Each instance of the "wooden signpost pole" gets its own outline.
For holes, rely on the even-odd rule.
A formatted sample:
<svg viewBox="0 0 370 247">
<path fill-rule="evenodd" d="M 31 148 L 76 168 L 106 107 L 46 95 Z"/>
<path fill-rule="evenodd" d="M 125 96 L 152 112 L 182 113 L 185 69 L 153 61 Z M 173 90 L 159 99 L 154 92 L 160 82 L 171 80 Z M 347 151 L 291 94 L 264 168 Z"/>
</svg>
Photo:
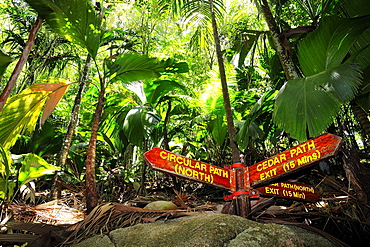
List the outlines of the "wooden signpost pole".
<svg viewBox="0 0 370 247">
<path fill-rule="evenodd" d="M 225 200 L 235 199 L 236 203 L 236 214 L 243 217 L 247 217 L 250 212 L 250 205 L 249 200 L 251 195 L 263 194 L 262 195 L 282 197 L 290 199 L 308 201 L 315 201 L 319 200 L 320 196 L 312 186 L 308 185 L 286 182 L 271 184 L 273 181 L 289 175 L 297 171 L 310 166 L 321 160 L 334 156 L 341 143 L 341 137 L 330 134 L 325 134 L 300 144 L 283 152 L 248 167 L 244 164 L 238 163 L 223 168 L 215 166 L 199 161 L 175 154 L 159 148 L 154 148 L 144 154 L 144 159 L 152 169 L 182 178 L 191 180 L 215 186 L 220 188 L 229 190 L 232 194 L 225 197 Z"/>
</svg>

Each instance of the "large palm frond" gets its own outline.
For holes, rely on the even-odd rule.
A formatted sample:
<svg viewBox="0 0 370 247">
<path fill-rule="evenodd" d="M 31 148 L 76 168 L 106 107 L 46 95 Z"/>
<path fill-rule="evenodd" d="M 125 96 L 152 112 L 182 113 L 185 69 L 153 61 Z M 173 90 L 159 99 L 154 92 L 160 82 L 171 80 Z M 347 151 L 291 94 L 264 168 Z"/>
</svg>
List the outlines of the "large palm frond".
<svg viewBox="0 0 370 247">
<path fill-rule="evenodd" d="M 89 0 L 26 0 L 39 14 L 57 33 L 68 40 L 73 42 L 87 49 L 90 55 L 94 58 L 96 57 L 103 33 L 104 33 L 101 27 L 101 19 L 91 4 Z"/>
<path fill-rule="evenodd" d="M 348 60 L 349 52 L 358 38 L 369 26 L 370 16 L 355 18 L 325 17 L 320 23 L 319 28 L 305 37 L 298 45 L 298 58 L 303 74 L 307 77 L 288 81 L 284 86 L 276 98 L 274 117 L 275 122 L 286 131 L 290 133 L 292 137 L 302 141 L 308 138 L 322 133 L 328 126 L 339 112 L 342 104 L 354 98 L 362 81 L 362 71 L 356 66 L 344 62 L 353 60 Z"/>
</svg>

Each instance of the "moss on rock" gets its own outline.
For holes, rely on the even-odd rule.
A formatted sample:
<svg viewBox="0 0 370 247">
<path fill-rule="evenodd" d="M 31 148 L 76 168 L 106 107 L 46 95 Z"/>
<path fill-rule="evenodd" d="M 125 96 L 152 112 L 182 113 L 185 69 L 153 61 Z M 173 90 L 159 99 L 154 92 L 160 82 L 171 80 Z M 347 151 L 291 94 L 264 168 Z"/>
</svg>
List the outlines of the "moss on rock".
<svg viewBox="0 0 370 247">
<path fill-rule="evenodd" d="M 211 213 L 213 214 L 204 214 L 199 216 L 182 218 L 176 221 L 158 222 L 151 224 L 141 224 L 128 228 L 118 229 L 110 233 L 111 238 L 117 246 L 149 246 L 153 247 L 174 246 L 200 246 L 204 247 L 209 246 L 222 246 L 234 238 L 246 228 L 250 224 L 259 224 L 237 216 Z"/>
</svg>

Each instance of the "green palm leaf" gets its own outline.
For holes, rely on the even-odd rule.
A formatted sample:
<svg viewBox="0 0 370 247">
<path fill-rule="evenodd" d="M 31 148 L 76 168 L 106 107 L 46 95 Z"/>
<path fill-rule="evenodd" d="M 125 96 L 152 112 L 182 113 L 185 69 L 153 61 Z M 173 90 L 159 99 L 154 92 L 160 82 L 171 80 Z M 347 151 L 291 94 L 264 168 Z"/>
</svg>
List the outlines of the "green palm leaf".
<svg viewBox="0 0 370 247">
<path fill-rule="evenodd" d="M 29 153 L 29 154 L 24 155 L 24 160 L 22 161 L 22 165 L 19 171 L 18 180 L 20 182 L 20 186 L 21 186 L 36 179 L 37 178 L 45 175 L 54 173 L 58 168 L 54 166 L 47 163 L 43 158 L 38 156 L 34 154 Z"/>
<path fill-rule="evenodd" d="M 8 100 L 0 115 L 0 144 L 6 149 L 10 148 L 15 142 L 19 134 L 20 134 L 26 131 L 33 131 L 35 127 L 40 114 L 43 108 L 49 116 L 56 103 L 64 94 L 67 85 L 48 83 L 43 83 L 41 84 L 35 84 L 23 91 L 19 94 L 12 97 Z M 51 105 L 46 106 L 48 109 L 44 109 L 44 104 L 51 101 Z"/>
<path fill-rule="evenodd" d="M 123 131 L 129 142 L 133 144 L 138 146 L 142 146 L 144 139 L 149 137 L 150 133 L 160 120 L 158 116 L 153 113 L 148 111 L 145 107 L 138 106 L 130 110 L 127 114 L 123 123 Z"/>
<path fill-rule="evenodd" d="M 330 17 L 326 17 L 321 21 L 318 29 L 307 35 L 307 37 L 298 44 L 298 57 L 301 68 L 305 76 L 310 76 L 337 66 L 341 64 L 354 43 L 363 32 L 368 28 L 369 28 L 370 16 L 365 16 L 365 17 L 349 19 L 350 18 Z"/>
<path fill-rule="evenodd" d="M 95 59 L 103 34 L 101 27 L 101 20 L 89 0 L 26 0 L 27 3 L 37 11 L 41 18 L 45 19 L 49 26 L 60 35 L 68 40 L 73 42 L 87 49 L 90 55 Z"/>
<path fill-rule="evenodd" d="M 12 97 L 8 101 L 0 115 L 0 143 L 6 150 L 14 144 L 19 134 L 25 131 L 33 131 L 45 101 L 48 99 L 48 93 L 44 92 L 31 92 L 27 91 Z"/>
<path fill-rule="evenodd" d="M 131 53 L 127 53 L 119 55 L 114 62 L 107 59 L 105 60 L 106 72 L 105 76 L 113 81 L 121 81 L 126 83 L 134 81 L 148 79 L 152 78 L 159 77 L 161 72 L 164 70 L 163 65 L 159 63 L 156 59 L 143 56 L 139 54 Z"/>
<path fill-rule="evenodd" d="M 340 110 L 341 104 L 353 98 L 361 82 L 361 71 L 352 65 L 345 64 L 305 78 L 301 78 L 289 81 L 284 85 L 276 97 L 274 115 L 274 120 L 277 125 L 286 131 L 290 133 L 292 137 L 302 141 L 306 139 L 307 130 L 310 137 L 321 134 L 330 123 Z"/>
</svg>

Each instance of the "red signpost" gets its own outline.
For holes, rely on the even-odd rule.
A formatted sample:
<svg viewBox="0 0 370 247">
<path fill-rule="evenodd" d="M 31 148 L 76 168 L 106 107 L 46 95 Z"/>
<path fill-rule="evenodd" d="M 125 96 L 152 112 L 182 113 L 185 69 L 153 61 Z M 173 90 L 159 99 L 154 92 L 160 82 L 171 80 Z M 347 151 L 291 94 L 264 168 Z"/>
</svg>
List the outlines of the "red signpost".
<svg viewBox="0 0 370 247">
<path fill-rule="evenodd" d="M 230 189 L 231 186 L 230 181 L 230 170 L 211 165 L 203 162 L 181 156 L 159 148 L 153 148 L 153 149 L 145 153 L 144 157 L 146 161 L 152 169 L 182 178 L 204 183 L 218 187 L 226 189 Z"/>
<path fill-rule="evenodd" d="M 227 197 L 229 199 L 247 195 L 247 200 L 249 195 L 254 193 L 253 187 L 261 194 L 271 196 L 275 196 L 298 200 L 311 201 L 315 201 L 319 200 L 320 196 L 312 186 L 287 182 L 282 182 L 273 184 L 269 184 L 277 179 L 302 169 L 308 167 L 321 160 L 334 156 L 341 142 L 341 137 L 330 134 L 325 134 L 300 144 L 281 153 L 248 167 L 239 163 L 223 168 L 215 166 L 199 161 L 175 154 L 159 148 L 154 148 L 144 154 L 144 159 L 152 169 L 182 178 L 199 182 L 230 190 L 233 194 Z M 245 209 L 239 209 L 240 212 L 245 212 Z"/>
<path fill-rule="evenodd" d="M 311 202 L 318 202 L 321 197 L 321 196 L 316 190 L 313 186 L 303 184 L 287 182 L 280 182 L 278 183 L 273 184 L 266 186 L 260 187 L 256 189 L 259 193 L 268 196 L 272 196 L 281 197 L 289 199 L 306 201 Z"/>
<path fill-rule="evenodd" d="M 277 154 L 267 159 L 257 163 L 249 167 L 250 177 L 250 185 L 255 188 L 261 186 L 261 185 L 270 183 L 277 178 L 287 175 L 309 166 L 323 159 L 333 156 L 336 152 L 341 142 L 342 138 L 331 134 L 325 134 L 302 143 L 279 154 Z"/>
</svg>

